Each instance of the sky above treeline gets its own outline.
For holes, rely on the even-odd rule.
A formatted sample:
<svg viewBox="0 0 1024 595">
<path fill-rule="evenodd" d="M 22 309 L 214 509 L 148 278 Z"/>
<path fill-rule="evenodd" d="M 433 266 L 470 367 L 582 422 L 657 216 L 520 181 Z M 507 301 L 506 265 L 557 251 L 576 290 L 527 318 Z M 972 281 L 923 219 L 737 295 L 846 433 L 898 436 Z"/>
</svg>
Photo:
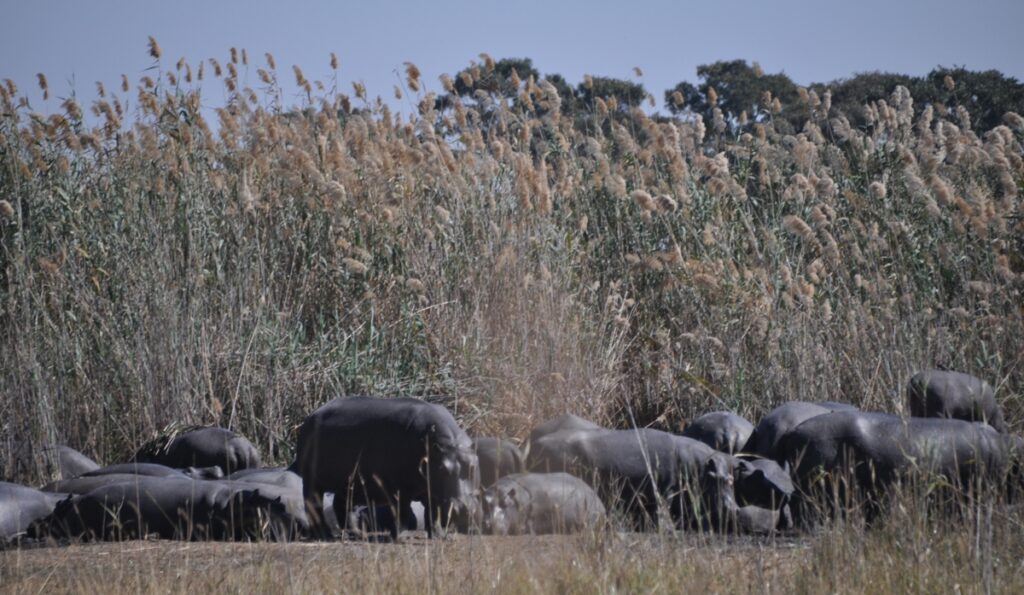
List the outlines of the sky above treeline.
<svg viewBox="0 0 1024 595">
<path fill-rule="evenodd" d="M 997 69 L 1018 79 L 1024 78 L 1024 0 L 924 1 L 737 0 L 608 2 L 601 0 L 414 0 L 381 2 L 234 0 L 157 2 L 149 0 L 2 0 L 4 17 L 0 35 L 0 79 L 11 78 L 29 96 L 36 111 L 57 111 L 59 100 L 74 91 L 86 103 L 96 97 L 95 81 L 118 89 L 122 73 L 136 83 L 154 63 L 147 53 L 147 36 L 155 36 L 163 50 L 163 70 L 171 69 L 181 56 L 194 66 L 211 57 L 227 63 L 231 46 L 248 50 L 250 69 L 240 69 L 241 83 L 258 88 L 257 67 L 265 67 L 264 52 L 273 53 L 288 102 L 299 103 L 291 65 L 300 65 L 308 79 L 331 83 L 330 52 L 337 53 L 339 90 L 352 94 L 352 80 L 364 83 L 370 96 L 379 95 L 394 104 L 393 87 L 405 77 L 403 63 L 411 61 L 421 69 L 427 90 L 442 91 L 438 78 L 443 73 L 455 74 L 484 52 L 495 58 L 530 57 L 541 74 L 559 73 L 574 85 L 588 74 L 640 81 L 662 106 L 664 91 L 682 80 L 697 82 L 696 66 L 720 60 L 742 59 L 758 62 L 766 73 L 784 72 L 799 84 L 828 81 L 874 70 L 923 75 L 936 66 L 964 66 L 973 70 Z M 52 97 L 44 104 L 35 81 L 38 72 L 47 74 Z M 220 104 L 223 87 L 211 85 L 203 100 L 208 107 Z"/>
</svg>

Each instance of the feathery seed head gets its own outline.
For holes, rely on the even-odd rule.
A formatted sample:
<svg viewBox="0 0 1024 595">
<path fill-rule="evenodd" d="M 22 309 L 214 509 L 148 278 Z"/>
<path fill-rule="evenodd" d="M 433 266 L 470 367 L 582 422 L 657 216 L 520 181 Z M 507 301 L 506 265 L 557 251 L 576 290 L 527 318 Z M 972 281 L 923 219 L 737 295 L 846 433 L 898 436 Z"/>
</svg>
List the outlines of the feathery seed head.
<svg viewBox="0 0 1024 595">
<path fill-rule="evenodd" d="M 162 54 L 162 51 L 157 41 L 153 36 L 148 36 L 148 46 L 149 54 L 153 59 L 159 60 Z"/>
</svg>

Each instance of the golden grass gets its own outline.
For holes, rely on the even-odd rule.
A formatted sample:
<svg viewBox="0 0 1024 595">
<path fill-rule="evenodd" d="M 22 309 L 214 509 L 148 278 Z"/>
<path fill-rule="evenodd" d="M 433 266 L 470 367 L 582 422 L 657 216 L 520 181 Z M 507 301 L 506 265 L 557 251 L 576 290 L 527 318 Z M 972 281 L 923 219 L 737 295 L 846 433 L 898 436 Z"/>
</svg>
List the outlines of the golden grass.
<svg viewBox="0 0 1024 595">
<path fill-rule="evenodd" d="M 156 40 L 149 47 L 157 68 L 84 106 L 68 98 L 56 112 L 37 113 L 8 81 L 0 90 L 0 475 L 35 484 L 53 471 L 41 446 L 64 441 L 104 460 L 117 460 L 170 422 L 225 424 L 251 437 L 272 460 L 289 461 L 294 426 L 332 395 L 357 392 L 434 395 L 472 431 L 519 436 L 548 416 L 569 410 L 611 424 L 635 422 L 671 430 L 707 410 L 731 408 L 753 417 L 789 399 L 838 400 L 889 411 L 902 409 L 902 386 L 917 369 L 941 364 L 978 374 L 993 383 L 1011 421 L 1020 418 L 1024 322 L 1021 117 L 1010 113 L 1006 125 L 985 133 L 968 128 L 963 110 L 926 110 L 916 120 L 905 89 L 867 107 L 871 127 L 857 131 L 822 98 L 806 94 L 811 116 L 798 134 L 775 128 L 772 97 L 736 131 L 721 122 L 653 117 L 608 97 L 583 107 L 565 100 L 549 82 L 510 76 L 514 99 L 483 92 L 443 102 L 414 64 L 405 66 L 405 98 L 418 114 L 396 113 L 357 84 L 354 97 L 292 68 L 304 96 L 284 97 L 272 56 L 262 74 L 245 78 L 246 51 L 206 65 L 164 64 Z M 490 57 L 461 73 L 471 81 L 493 77 Z M 217 127 L 203 117 L 216 104 Z"/>
</svg>

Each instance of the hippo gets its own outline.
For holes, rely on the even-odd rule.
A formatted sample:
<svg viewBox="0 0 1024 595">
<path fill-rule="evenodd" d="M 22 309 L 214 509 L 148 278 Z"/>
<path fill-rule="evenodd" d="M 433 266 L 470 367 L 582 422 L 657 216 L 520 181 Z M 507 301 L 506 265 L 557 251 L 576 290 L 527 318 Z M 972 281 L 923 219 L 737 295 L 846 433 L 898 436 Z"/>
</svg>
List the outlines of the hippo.
<svg viewBox="0 0 1024 595">
<path fill-rule="evenodd" d="M 1002 411 L 995 399 L 992 387 L 986 382 L 976 377 L 960 372 L 941 370 L 925 370 L 914 375 L 908 383 L 907 391 L 909 407 L 912 417 L 934 417 L 986 422 L 999 432 L 1007 432 Z"/>
<path fill-rule="evenodd" d="M 354 507 L 347 517 L 348 522 L 346 528 L 358 534 L 365 535 L 372 533 L 385 532 L 393 534 L 403 531 L 421 531 L 426 529 L 425 516 L 425 508 L 421 502 L 413 501 L 410 506 L 411 515 L 402 517 L 400 524 L 396 525 L 395 512 L 390 506 L 379 506 L 371 507 L 363 505 Z"/>
<path fill-rule="evenodd" d="M 779 509 L 767 508 L 754 505 L 747 505 L 738 507 L 735 514 L 737 530 L 741 533 L 765 535 L 793 528 L 792 524 L 785 514 L 789 509 Z"/>
<path fill-rule="evenodd" d="M 852 404 L 830 401 L 826 401 L 820 402 L 813 403 L 819 406 L 830 410 L 831 411 L 857 411 L 860 409 Z"/>
<path fill-rule="evenodd" d="M 43 492 L 29 487 L 7 482 L 0 482 L 0 543 L 16 538 L 25 533 L 34 522 L 51 514 L 57 504 L 62 500 L 67 498 L 67 494 L 58 494 Z"/>
<path fill-rule="evenodd" d="M 280 499 L 263 495 L 259 489 L 239 488 L 224 482 L 161 477 L 135 476 L 134 481 L 111 483 L 81 495 L 71 497 L 58 503 L 50 515 L 36 522 L 32 531 L 38 536 L 90 540 L 115 540 L 140 538 L 152 534 L 168 539 L 222 539 L 237 540 L 262 536 L 265 522 L 273 526 L 288 515 Z"/>
<path fill-rule="evenodd" d="M 302 492 L 302 478 L 295 473 L 283 467 L 271 468 L 243 469 L 230 474 L 226 479 L 233 481 L 273 485 Z"/>
<path fill-rule="evenodd" d="M 537 439 L 528 456 L 528 469 L 549 472 L 566 471 L 584 479 L 598 491 L 607 506 L 622 504 L 638 526 L 658 525 L 660 504 L 667 504 L 672 519 L 678 524 L 723 526 L 734 509 L 732 457 L 696 440 L 651 429 L 619 430 L 585 429 L 557 431 Z"/>
<path fill-rule="evenodd" d="M 189 430 L 182 433 L 162 436 L 150 441 L 139 449 L 134 458 L 135 462 L 156 463 L 175 468 L 202 467 L 219 467 L 229 474 L 237 470 L 261 466 L 261 455 L 249 440 L 227 429 L 216 427 L 204 427 Z"/>
<path fill-rule="evenodd" d="M 795 489 L 791 476 L 788 462 L 783 466 L 773 460 L 742 455 L 736 458 L 735 471 L 735 495 L 739 506 L 755 505 L 767 508 L 777 509 L 787 504 Z"/>
<path fill-rule="evenodd" d="M 754 429 L 741 452 L 753 454 L 766 458 L 774 459 L 777 445 L 780 438 L 806 420 L 819 415 L 830 414 L 832 410 L 819 404 L 800 401 L 793 401 L 782 404 L 763 417 Z"/>
<path fill-rule="evenodd" d="M 738 452 L 744 447 L 754 428 L 748 420 L 732 412 L 712 412 L 700 416 L 687 426 L 682 435 L 702 442 L 717 450 L 731 454 Z"/>
<path fill-rule="evenodd" d="M 504 476 L 522 472 L 524 467 L 523 455 L 517 446 L 510 440 L 490 437 L 478 437 L 473 439 L 473 446 L 478 458 L 481 487 L 485 488 L 491 486 L 500 478 Z"/>
<path fill-rule="evenodd" d="M 531 430 L 528 443 L 532 443 L 542 437 L 555 432 L 567 430 L 589 430 L 602 429 L 600 426 L 588 420 L 573 414 L 565 414 L 547 421 Z"/>
<path fill-rule="evenodd" d="M 808 419 L 782 438 L 777 449 L 777 459 L 792 464 L 801 499 L 805 500 L 819 492 L 830 494 L 833 481 L 843 482 L 847 477 L 853 480 L 857 488 L 868 496 L 868 514 L 877 512 L 878 496 L 894 481 L 920 473 L 942 476 L 955 486 L 969 486 L 977 479 L 998 477 L 1005 469 L 1007 458 L 1007 444 L 1003 436 L 987 425 L 952 419 L 928 418 L 902 418 L 892 414 L 841 411 Z M 798 515 L 805 516 L 807 511 L 802 509 Z"/>
<path fill-rule="evenodd" d="M 69 479 L 100 468 L 101 466 L 97 462 L 78 451 L 72 448 L 62 445 L 57 447 L 57 454 L 58 466 L 60 473 L 62 479 Z"/>
<path fill-rule="evenodd" d="M 189 479 L 183 474 L 167 476 L 139 475 L 128 473 L 111 473 L 96 475 L 85 475 L 68 479 L 59 480 L 49 483 L 40 489 L 45 492 L 82 495 L 104 486 L 120 483 L 126 483 L 137 482 L 144 479 L 158 477 L 185 480 Z"/>
<path fill-rule="evenodd" d="M 484 516 L 483 533 L 502 535 L 576 533 L 598 525 L 606 519 L 606 509 L 596 492 L 583 480 L 563 472 L 550 473 L 520 473 L 502 477 L 492 486 L 483 494 Z"/>
<path fill-rule="evenodd" d="M 183 476 L 198 479 L 219 479 L 224 477 L 223 470 L 218 466 L 200 468 L 192 467 L 177 469 L 155 463 L 146 463 L 132 462 L 130 463 L 122 463 L 105 466 L 82 474 L 81 477 L 87 477 L 116 474 L 128 474 L 155 477 L 179 477 Z"/>
<path fill-rule="evenodd" d="M 467 532 L 479 517 L 477 458 L 471 441 L 446 408 L 413 398 L 348 397 L 334 399 L 310 414 L 300 426 L 295 460 L 290 469 L 302 477 L 304 493 L 311 519 L 324 537 L 329 535 L 324 515 L 322 499 L 326 492 L 334 493 L 334 510 L 340 522 L 353 505 L 396 507 L 403 519 L 411 516 L 411 502 L 418 500 L 426 504 L 425 518 L 428 535 L 433 536 L 436 524 Z M 398 538 L 397 524 L 391 535 Z"/>
</svg>

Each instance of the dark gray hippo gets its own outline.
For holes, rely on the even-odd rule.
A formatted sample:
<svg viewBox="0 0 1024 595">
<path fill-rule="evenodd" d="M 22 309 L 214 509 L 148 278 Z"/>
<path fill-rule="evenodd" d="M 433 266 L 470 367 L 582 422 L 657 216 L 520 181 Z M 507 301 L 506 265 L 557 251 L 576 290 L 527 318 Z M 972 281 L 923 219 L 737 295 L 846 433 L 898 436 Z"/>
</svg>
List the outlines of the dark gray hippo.
<svg viewBox="0 0 1024 595">
<path fill-rule="evenodd" d="M 261 456 L 252 443 L 245 438 L 227 429 L 216 427 L 205 427 L 159 437 L 142 446 L 133 459 L 138 462 L 156 463 L 175 468 L 197 467 L 201 468 L 218 466 L 228 474 L 240 469 L 261 467 Z"/>
<path fill-rule="evenodd" d="M 66 498 L 67 494 L 57 494 L 44 492 L 28 487 L 12 483 L 0 482 L 0 543 L 17 537 L 25 533 L 34 522 L 51 514 L 58 502 Z"/>
<path fill-rule="evenodd" d="M 696 419 L 686 427 L 682 435 L 702 442 L 717 450 L 731 454 L 738 452 L 745 446 L 754 428 L 748 420 L 734 413 L 721 411 L 704 414 Z"/>
<path fill-rule="evenodd" d="M 483 494 L 484 517 L 483 530 L 485 534 L 508 535 L 531 534 L 560 534 L 575 533 L 597 526 L 606 519 L 606 509 L 597 494 L 587 483 L 576 477 L 563 472 L 551 473 L 525 473 L 509 475 L 501 478 Z"/>
<path fill-rule="evenodd" d="M 488 437 L 475 437 L 472 442 L 478 459 L 481 487 L 485 488 L 494 484 L 499 478 L 524 471 L 524 464 L 523 455 L 515 443 L 507 439 Z"/>
<path fill-rule="evenodd" d="M 790 463 L 802 498 L 831 493 L 835 485 L 841 489 L 852 480 L 858 490 L 868 496 L 869 513 L 876 512 L 879 495 L 896 480 L 917 475 L 927 477 L 939 475 L 954 486 L 969 487 L 976 480 L 988 481 L 1000 476 L 1006 468 L 1008 444 L 1003 436 L 987 425 L 952 419 L 926 418 L 902 418 L 891 414 L 859 412 L 836 412 L 809 419 L 783 437 L 777 449 L 778 459 Z"/>
<path fill-rule="evenodd" d="M 734 471 L 735 485 L 735 496 L 740 509 L 737 521 L 740 531 L 764 532 L 759 529 L 754 529 L 755 508 L 776 512 L 773 517 L 778 523 L 776 529 L 792 529 L 792 518 L 789 504 L 795 490 L 788 465 L 781 466 L 773 460 L 745 455 L 739 455 L 736 460 Z M 768 515 L 764 513 L 757 518 L 766 519 Z M 744 514 L 743 508 L 748 508 Z"/>
<path fill-rule="evenodd" d="M 785 403 L 774 409 L 762 418 L 751 434 L 742 452 L 752 454 L 775 460 L 776 448 L 781 437 L 807 420 L 816 416 L 831 413 L 832 410 L 819 404 L 800 401 L 794 401 Z"/>
<path fill-rule="evenodd" d="M 224 477 L 223 470 L 218 466 L 200 468 L 192 467 L 177 469 L 155 463 L 146 463 L 133 462 L 129 463 L 122 463 L 105 466 L 82 474 L 83 477 L 117 474 L 129 474 L 156 477 L 178 477 L 183 476 L 195 479 L 219 479 Z"/>
<path fill-rule="evenodd" d="M 909 408 L 913 417 L 932 417 L 958 419 L 968 421 L 986 422 L 999 432 L 1007 432 L 1001 408 L 995 400 L 993 388 L 986 382 L 974 376 L 960 372 L 941 370 L 927 370 L 916 373 L 908 383 L 907 391 Z"/>
<path fill-rule="evenodd" d="M 41 488 L 44 492 L 52 493 L 75 494 L 79 495 L 86 494 L 98 488 L 119 483 L 137 482 L 156 477 L 185 480 L 190 479 L 181 474 L 170 476 L 155 476 L 139 475 L 128 473 L 113 473 L 97 475 L 85 475 L 68 479 L 58 480 L 50 483 Z"/>
<path fill-rule="evenodd" d="M 62 479 L 72 478 L 97 469 L 101 467 L 97 462 L 78 451 L 72 448 L 62 445 L 57 447 L 57 454 L 58 466 L 60 473 Z"/>
<path fill-rule="evenodd" d="M 531 447 L 527 463 L 530 470 L 551 472 L 566 471 L 583 479 L 595 487 L 608 507 L 621 505 L 640 527 L 658 524 L 660 504 L 666 504 L 671 517 L 677 524 L 723 527 L 734 508 L 732 457 L 695 440 L 652 429 L 621 430 L 585 429 L 558 431 L 539 438 Z"/>
<path fill-rule="evenodd" d="M 176 478 L 135 476 L 134 480 L 105 485 L 85 494 L 71 497 L 58 503 L 52 514 L 36 523 L 32 531 L 38 536 L 90 540 L 113 540 L 134 539 L 154 534 L 167 539 L 192 539 L 241 540 L 265 536 L 265 526 L 283 528 L 273 534 L 287 533 L 288 514 L 279 497 L 266 495 L 250 484 L 243 487 L 220 481 L 200 481 Z"/>
<path fill-rule="evenodd" d="M 400 517 L 407 518 L 412 514 L 410 506 L 413 501 L 425 502 L 427 531 L 432 536 L 436 524 L 466 532 L 479 518 L 477 458 L 470 439 L 445 407 L 410 398 L 349 397 L 333 399 L 308 416 L 300 427 L 295 461 L 289 469 L 302 476 L 304 493 L 314 521 L 323 535 L 328 534 L 324 519 L 323 494 L 334 493 L 334 509 L 340 524 L 352 508 L 359 505 L 394 507 L 400 511 Z"/>
</svg>

